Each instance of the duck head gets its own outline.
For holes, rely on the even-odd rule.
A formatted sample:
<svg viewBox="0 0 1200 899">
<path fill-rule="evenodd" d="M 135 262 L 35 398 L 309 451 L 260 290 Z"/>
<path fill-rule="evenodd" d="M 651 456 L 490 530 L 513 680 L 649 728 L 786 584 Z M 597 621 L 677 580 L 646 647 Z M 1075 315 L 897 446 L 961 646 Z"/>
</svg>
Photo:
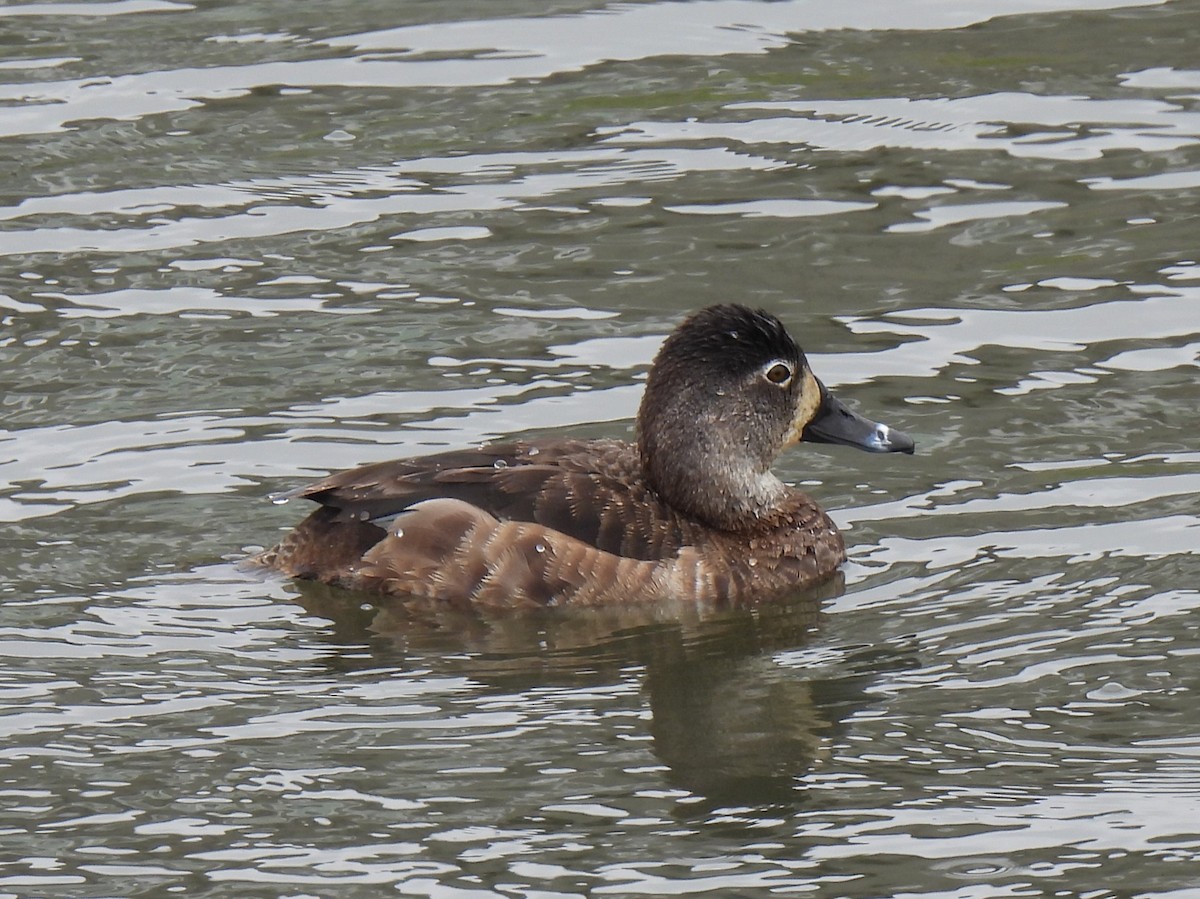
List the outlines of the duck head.
<svg viewBox="0 0 1200 899">
<path fill-rule="evenodd" d="M 706 524 L 726 530 L 745 530 L 767 516 L 788 490 L 771 472 L 772 464 L 784 447 L 800 441 L 843 444 L 874 452 L 914 452 L 914 443 L 906 434 L 858 415 L 835 398 L 813 373 L 804 354 L 778 318 L 766 312 L 732 304 L 707 307 L 686 318 L 666 340 L 653 361 L 637 420 L 638 446 L 644 474 L 654 490 L 673 507 Z"/>
</svg>

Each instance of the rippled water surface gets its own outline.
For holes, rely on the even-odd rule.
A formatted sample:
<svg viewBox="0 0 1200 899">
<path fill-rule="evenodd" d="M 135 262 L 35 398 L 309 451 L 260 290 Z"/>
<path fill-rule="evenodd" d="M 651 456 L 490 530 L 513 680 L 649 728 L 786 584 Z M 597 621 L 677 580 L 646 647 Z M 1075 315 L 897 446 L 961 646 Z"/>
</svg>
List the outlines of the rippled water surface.
<svg viewBox="0 0 1200 899">
<path fill-rule="evenodd" d="M 214 895 L 345 896 L 819 895 L 865 897 L 1200 896 L 1200 449 L 1195 430 L 1200 334 L 1200 5 L 1184 0 L 925 0 L 645 2 L 235 3 L 118 0 L 0 5 L 0 521 L 0 896 Z M 530 434 L 628 435 L 646 366 L 663 335 L 685 311 L 730 298 L 775 310 L 808 348 L 816 371 L 851 404 L 917 436 L 914 458 L 803 446 L 780 461 L 781 476 L 808 485 L 845 529 L 851 557 L 842 582 L 767 610 L 701 615 L 681 609 L 421 629 L 358 597 L 245 573 L 235 563 L 304 514 L 264 497 L 338 467 Z"/>
</svg>

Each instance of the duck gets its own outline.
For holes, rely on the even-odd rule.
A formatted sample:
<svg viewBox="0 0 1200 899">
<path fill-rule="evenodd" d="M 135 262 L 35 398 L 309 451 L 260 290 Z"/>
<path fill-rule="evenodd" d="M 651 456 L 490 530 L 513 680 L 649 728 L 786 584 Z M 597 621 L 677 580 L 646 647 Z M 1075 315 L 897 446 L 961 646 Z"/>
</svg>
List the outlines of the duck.
<svg viewBox="0 0 1200 899">
<path fill-rule="evenodd" d="M 903 432 L 860 415 L 839 401 L 814 374 L 803 351 L 776 315 L 738 303 L 703 307 L 681 321 L 663 342 L 650 367 L 636 419 L 635 440 L 558 438 L 515 440 L 353 468 L 272 498 L 279 502 L 302 497 L 318 507 L 276 545 L 252 558 L 252 563 L 291 577 L 384 596 L 415 608 L 487 613 L 680 602 L 711 606 L 755 604 L 812 587 L 832 577 L 846 557 L 843 538 L 829 516 L 809 494 L 783 483 L 771 470 L 783 449 L 800 442 L 847 445 L 875 453 L 914 453 L 914 441 Z"/>
</svg>

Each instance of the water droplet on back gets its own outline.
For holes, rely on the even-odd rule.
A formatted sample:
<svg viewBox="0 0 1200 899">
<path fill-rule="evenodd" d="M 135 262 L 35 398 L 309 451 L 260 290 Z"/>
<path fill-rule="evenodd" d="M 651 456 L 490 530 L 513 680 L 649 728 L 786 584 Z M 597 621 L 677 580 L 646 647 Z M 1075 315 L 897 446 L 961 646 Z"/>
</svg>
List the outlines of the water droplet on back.
<svg viewBox="0 0 1200 899">
<path fill-rule="evenodd" d="M 545 553 L 547 547 L 542 542 L 537 542 L 534 547 L 535 551 L 540 554 Z"/>
<path fill-rule="evenodd" d="M 493 464 L 494 469 L 503 469 L 508 467 L 508 462 L 503 459 L 496 459 Z"/>
</svg>

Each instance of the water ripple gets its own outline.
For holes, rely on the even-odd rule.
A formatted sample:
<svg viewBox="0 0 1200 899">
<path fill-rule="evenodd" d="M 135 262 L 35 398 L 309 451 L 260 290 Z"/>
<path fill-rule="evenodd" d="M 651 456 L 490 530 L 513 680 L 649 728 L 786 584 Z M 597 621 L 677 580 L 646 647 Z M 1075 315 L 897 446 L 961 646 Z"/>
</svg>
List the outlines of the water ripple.
<svg viewBox="0 0 1200 899">
<path fill-rule="evenodd" d="M 1200 138 L 1200 115 L 1178 104 L 1142 99 L 1101 100 L 1085 97 L 1059 97 L 1019 93 L 1001 93 L 962 98 L 913 99 L 885 97 L 850 100 L 822 100 L 732 104 L 725 108 L 732 113 L 760 110 L 786 112 L 792 115 L 745 121 L 719 122 L 637 122 L 601 131 L 609 140 L 629 144 L 719 141 L 754 145 L 783 143 L 828 151 L 859 152 L 888 148 L 930 151 L 998 150 L 1017 158 L 1076 160 L 1098 159 L 1107 151 L 1133 149 L 1148 152 L 1167 151 L 1195 145 Z"/>
<path fill-rule="evenodd" d="M 242 6 L 119 0 L 0 6 L 11 52 L 0 65 L 0 132 L 13 160 L 0 203 L 0 357 L 0 510 L 7 551 L 0 593 L 0 894 L 122 893 L 333 892 L 539 896 L 808 893 L 843 896 L 1194 895 L 1200 738 L 1191 673 L 1200 651 L 1195 385 L 1200 349 L 1195 193 L 1200 177 L 1193 5 L 1146 0 L 603 3 L 381 4 Z M 851 560 L 823 591 L 760 609 L 568 609 L 542 618 L 413 622 L 382 600 L 237 570 L 236 560 L 298 519 L 306 503 L 271 506 L 266 495 L 337 467 L 530 434 L 626 435 L 661 337 L 688 309 L 731 298 L 776 310 L 803 341 L 815 371 L 851 405 L 917 435 L 919 454 L 899 459 L 808 445 L 779 459 L 778 472 L 833 509 Z"/>
</svg>

